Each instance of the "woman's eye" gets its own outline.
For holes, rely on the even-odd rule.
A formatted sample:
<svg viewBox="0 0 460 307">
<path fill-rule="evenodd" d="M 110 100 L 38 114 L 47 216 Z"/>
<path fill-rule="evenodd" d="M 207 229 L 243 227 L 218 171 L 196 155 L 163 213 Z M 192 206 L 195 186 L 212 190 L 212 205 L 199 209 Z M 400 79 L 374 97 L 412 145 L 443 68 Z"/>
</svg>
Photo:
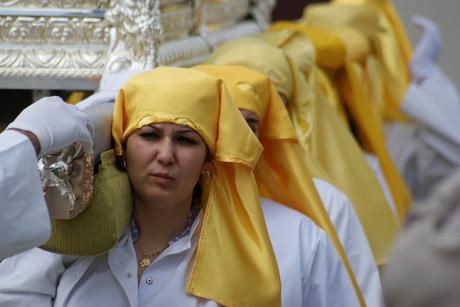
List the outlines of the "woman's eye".
<svg viewBox="0 0 460 307">
<path fill-rule="evenodd" d="M 195 145 L 199 143 L 193 139 L 189 137 L 182 136 L 178 136 L 176 139 L 178 142 L 183 144 L 190 145 Z"/>
<path fill-rule="evenodd" d="M 159 137 L 159 135 L 157 133 L 153 132 L 144 132 L 140 134 L 141 137 L 145 139 L 158 139 Z"/>
</svg>

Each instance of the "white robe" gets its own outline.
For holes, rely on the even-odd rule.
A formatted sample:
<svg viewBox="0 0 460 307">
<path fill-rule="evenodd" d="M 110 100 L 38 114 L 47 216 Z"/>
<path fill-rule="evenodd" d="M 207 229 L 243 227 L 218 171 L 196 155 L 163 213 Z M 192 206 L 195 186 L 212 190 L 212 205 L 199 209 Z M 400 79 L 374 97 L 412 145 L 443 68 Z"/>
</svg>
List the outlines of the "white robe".
<svg viewBox="0 0 460 307">
<path fill-rule="evenodd" d="M 98 256 L 80 258 L 66 268 L 66 257 L 46 252 L 37 248 L 5 260 L 0 266 L 0 305 L 5 307 L 78 306 L 144 307 L 161 306 L 218 306 L 215 302 L 204 300 L 187 294 L 184 289 L 197 240 L 196 231 L 199 220 L 197 217 L 190 234 L 170 245 L 143 274 L 138 287 L 137 278 L 137 264 L 131 236 L 128 232 L 109 253 Z M 267 200 L 262 200 L 262 206 L 268 230 L 280 271 L 282 294 L 282 305 L 289 307 L 307 306 L 318 307 L 349 307 L 359 306 L 356 295 L 346 272 L 334 248 L 324 232 L 310 220 L 299 213 L 286 207 Z"/>
<path fill-rule="evenodd" d="M 421 85 L 414 83 L 409 87 L 401 107 L 403 111 L 416 120 L 416 122 L 389 122 L 385 124 L 386 141 L 393 159 L 409 186 L 416 201 L 428 196 L 435 185 L 445 178 L 451 175 L 453 170 L 460 165 L 460 113 L 460 98 L 455 87 L 439 68 L 435 67 Z"/>
<path fill-rule="evenodd" d="M 5 258 L 42 244 L 47 241 L 50 235 L 50 220 L 47 207 L 43 196 L 41 184 L 37 167 L 37 160 L 35 151 L 29 139 L 20 133 L 8 130 L 0 133 L 0 248 L 0 261 Z"/>
<path fill-rule="evenodd" d="M 369 306 L 375 307 L 384 306 L 383 299 L 383 292 L 379 272 L 365 234 L 361 225 L 347 196 L 335 187 L 324 180 L 314 178 L 315 185 L 327 212 L 342 244 L 351 267 L 367 304 Z"/>
</svg>

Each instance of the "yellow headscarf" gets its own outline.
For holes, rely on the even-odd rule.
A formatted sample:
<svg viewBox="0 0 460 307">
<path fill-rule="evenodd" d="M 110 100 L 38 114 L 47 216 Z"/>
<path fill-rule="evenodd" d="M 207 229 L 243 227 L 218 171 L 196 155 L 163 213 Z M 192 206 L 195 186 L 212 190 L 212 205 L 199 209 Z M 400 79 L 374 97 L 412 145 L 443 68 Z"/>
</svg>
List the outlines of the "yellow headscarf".
<svg viewBox="0 0 460 307">
<path fill-rule="evenodd" d="M 385 95 L 384 114 L 386 120 L 409 120 L 400 110 L 400 104 L 410 82 L 409 62 L 412 52 L 411 45 L 397 14 L 391 2 L 375 0 L 335 0 L 332 4 L 307 6 L 304 11 L 303 23 L 320 27 L 352 27 L 370 38 L 373 44 L 376 59 L 382 69 L 377 71 L 370 69 L 370 74 L 381 74 L 384 84 Z"/>
<path fill-rule="evenodd" d="M 348 195 L 362 224 L 377 263 L 384 264 L 387 256 L 397 232 L 398 227 L 397 222 L 373 173 L 366 161 L 361 150 L 346 126 L 341 121 L 338 116 L 313 86 L 308 84 L 303 75 L 297 68 L 290 64 L 285 54 L 279 49 L 264 43 L 257 38 L 232 40 L 215 51 L 207 61 L 211 63 L 243 65 L 262 72 L 266 71 L 279 73 L 289 71 L 285 78 L 286 82 L 292 85 L 286 85 L 280 82 L 274 84 L 277 90 L 291 88 L 296 89 L 288 94 L 290 101 L 288 106 L 291 119 L 295 129 L 300 145 L 304 148 L 306 153 L 305 157 L 311 157 L 321 165 L 332 179 L 334 184 Z M 263 69 L 254 65 L 256 61 Z M 290 40 L 278 40 L 286 43 Z"/>
<path fill-rule="evenodd" d="M 213 169 L 212 176 L 205 188 L 207 197 L 202 203 L 204 214 L 196 254 L 187 285 L 187 292 L 193 295 L 213 300 L 227 306 L 279 306 L 281 301 L 280 294 L 280 280 L 275 257 L 271 245 L 260 206 L 257 188 L 252 171 L 256 164 L 262 150 L 260 144 L 232 102 L 222 81 L 201 72 L 183 68 L 160 67 L 149 72 L 142 73 L 132 78 L 122 87 L 115 103 L 112 133 L 115 143 L 116 154 L 120 156 L 123 152 L 122 145 L 131 133 L 143 126 L 158 122 L 169 122 L 188 126 L 197 131 L 203 138 L 213 155 Z"/>
<path fill-rule="evenodd" d="M 267 100 L 268 104 L 264 113 L 258 108 L 251 107 L 247 104 L 239 106 L 256 112 L 261 116 L 261 132 L 260 139 L 264 146 L 264 150 L 268 151 L 256 168 L 256 174 L 262 194 L 292 207 L 310 216 L 317 224 L 325 229 L 339 254 L 347 270 L 361 304 L 365 306 L 363 297 L 342 246 L 330 221 L 327 217 L 320 199 L 309 175 L 315 172 L 325 173 L 316 163 L 310 154 L 303 154 L 303 162 L 296 146 L 295 140 L 285 109 L 281 107 L 275 93 L 271 93 Z M 265 74 L 271 79 L 271 76 L 279 76 L 291 70 L 290 66 L 283 52 L 255 38 L 244 38 L 231 41 L 225 44 L 211 55 L 207 62 L 219 65 L 239 65 L 249 67 Z M 288 97 L 293 96 L 295 84 L 290 73 L 283 75 L 283 78 L 276 78 L 274 84 L 278 83 L 277 90 L 283 92 Z M 283 70 L 269 64 L 272 60 L 276 61 L 278 59 L 282 59 L 286 65 Z M 279 80 L 290 80 L 291 84 L 287 84 Z M 308 170 L 303 168 L 305 162 Z M 306 209 L 308 205 L 312 209 Z"/>
<path fill-rule="evenodd" d="M 408 64 L 413 52 L 410 40 L 405 29 L 403 24 L 400 19 L 396 9 L 390 0 L 333 0 L 332 3 L 345 4 L 359 5 L 368 4 L 373 6 L 381 11 L 386 17 L 390 23 L 400 49 L 401 55 L 406 64 Z"/>
<path fill-rule="evenodd" d="M 322 203 L 305 163 L 304 155 L 299 145 L 287 111 L 268 77 L 256 71 L 242 66 L 228 65 L 201 65 L 193 68 L 207 73 L 223 80 L 238 108 L 250 111 L 257 115 L 260 123 L 259 139 L 264 149 L 262 157 L 260 158 L 254 171 L 261 195 L 265 197 L 276 201 L 309 216 L 315 223 L 325 230 L 331 240 L 338 249 L 340 254 L 344 252 L 327 212 Z"/>
<path fill-rule="evenodd" d="M 274 46 L 283 47 L 283 51 L 286 52 L 299 69 L 304 74 L 308 84 L 316 84 L 327 98 L 327 102 L 336 110 L 346 125 L 350 125 L 349 124 L 345 109 L 341 101 L 340 96 L 334 85 L 333 80 L 335 80 L 335 70 L 343 66 L 346 61 L 347 56 L 346 47 L 342 41 L 334 35 L 328 35 L 322 30 L 287 21 L 274 23 L 270 28 L 268 32 L 258 35 L 258 37 Z M 317 61 L 311 61 L 310 65 L 306 66 L 302 63 L 304 58 L 312 58 Z M 314 44 L 306 42 L 305 36 L 310 38 L 313 37 Z M 278 39 L 278 42 L 274 41 L 272 37 L 285 37 L 284 41 Z"/>
<path fill-rule="evenodd" d="M 366 64 L 372 64 L 365 62 L 366 56 L 371 52 L 370 48 L 365 49 L 362 40 L 366 40 L 364 34 L 359 40 L 360 32 L 346 27 L 337 28 L 341 20 L 348 20 L 342 16 L 347 12 L 350 20 L 360 12 L 356 7 L 337 5 L 314 5 L 305 10 L 304 23 L 324 26 L 324 31 L 339 38 L 346 47 L 347 53 L 346 61 L 338 73 L 337 82 L 337 88 L 348 111 L 350 120 L 356 129 L 357 136 L 363 148 L 377 156 L 392 195 L 398 210 L 399 216 L 403 221 L 412 202 L 410 192 L 404 180 L 397 169 L 390 155 L 386 145 L 383 127 L 383 121 L 378 111 L 378 102 L 373 103 L 371 99 L 379 99 L 375 94 L 379 87 L 372 87 L 372 81 L 377 81 L 366 74 Z M 342 7 L 350 8 L 343 12 Z M 380 100 L 385 100 L 382 96 Z"/>
</svg>

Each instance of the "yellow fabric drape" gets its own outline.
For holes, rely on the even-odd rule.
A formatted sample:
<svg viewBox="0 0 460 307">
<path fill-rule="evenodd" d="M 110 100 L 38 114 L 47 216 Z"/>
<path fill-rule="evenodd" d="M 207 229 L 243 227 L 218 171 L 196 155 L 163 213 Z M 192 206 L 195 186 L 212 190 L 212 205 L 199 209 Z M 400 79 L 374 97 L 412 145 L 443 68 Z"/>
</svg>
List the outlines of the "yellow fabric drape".
<svg viewBox="0 0 460 307">
<path fill-rule="evenodd" d="M 332 223 L 322 203 L 305 163 L 304 155 L 299 145 L 287 111 L 268 77 L 253 70 L 242 66 L 228 65 L 202 65 L 194 68 L 222 79 L 227 86 L 234 101 L 240 109 L 245 109 L 253 112 L 258 116 L 260 124 L 259 135 L 264 151 L 255 169 L 255 176 L 262 196 L 276 201 L 309 216 L 315 223 L 324 229 L 336 247 L 346 266 L 351 271 L 342 246 Z"/>
<path fill-rule="evenodd" d="M 335 70 L 343 66 L 346 60 L 347 55 L 345 46 L 339 38 L 333 35 L 328 35 L 322 30 L 317 28 L 305 26 L 297 23 L 287 21 L 275 22 L 270 28 L 269 32 L 258 36 L 275 46 L 283 46 L 285 51 L 289 53 L 296 65 L 306 77 L 308 83 L 317 85 L 326 97 L 329 104 L 337 111 L 344 123 L 349 124 L 345 109 L 341 101 L 340 96 L 332 80 L 335 80 Z M 314 44 L 305 43 L 305 38 L 301 37 L 287 40 L 284 43 L 280 41 L 279 43 L 269 41 L 271 36 L 286 36 L 288 32 L 308 37 Z M 314 54 L 317 66 L 313 64 L 309 66 L 315 69 L 302 67 L 297 59 L 301 59 L 305 57 L 309 57 L 308 54 Z M 300 55 L 290 52 L 291 49 L 301 50 Z M 314 50 L 309 50 L 311 45 Z M 312 76 L 309 79 L 308 75 Z"/>
<path fill-rule="evenodd" d="M 332 0 L 332 3 L 338 3 L 358 5 L 367 4 L 372 5 L 377 8 L 385 14 L 391 24 L 392 30 L 394 33 L 401 51 L 401 54 L 407 65 L 408 64 L 412 55 L 413 51 L 411 43 L 403 24 L 400 19 L 399 14 L 390 0 Z"/>
<path fill-rule="evenodd" d="M 152 71 L 139 74 L 130 79 L 121 89 L 115 103 L 112 133 L 115 143 L 116 154 L 120 156 L 123 152 L 122 145 L 133 131 L 145 125 L 157 122 L 170 122 L 191 127 L 197 131 L 203 138 L 213 155 L 213 174 L 205 187 L 207 198 L 203 200 L 204 216 L 201 227 L 197 249 L 186 290 L 190 294 L 212 300 L 227 306 L 280 306 L 280 279 L 276 261 L 271 245 L 260 206 L 257 186 L 252 172 L 261 153 L 261 146 L 233 103 L 222 81 L 201 72 L 183 68 L 160 67 Z"/>
<path fill-rule="evenodd" d="M 310 156 L 321 165 L 336 185 L 348 195 L 362 224 L 377 263 L 381 264 L 385 263 L 387 256 L 397 232 L 398 224 L 372 171 L 367 163 L 361 150 L 349 131 L 313 84 L 308 84 L 303 75 L 294 66 L 290 65 L 288 59 L 281 50 L 260 42 L 256 38 L 235 40 L 225 44 L 212 55 L 208 62 L 219 64 L 237 64 L 252 68 L 261 72 L 272 72 L 275 76 L 283 71 L 289 71 L 287 82 L 292 82 L 296 86 L 286 86 L 280 82 L 274 84 L 278 91 L 282 88 L 296 88 L 289 95 L 290 100 L 288 108 L 300 145 L 304 148 L 306 153 L 305 157 Z M 284 40 L 285 44 L 290 41 Z"/>
<path fill-rule="evenodd" d="M 346 63 L 344 69 L 344 73 L 339 80 L 342 94 L 355 124 L 357 128 L 357 133 L 365 148 L 377 156 L 386 180 L 397 208 L 399 217 L 404 220 L 412 203 L 411 194 L 404 180 L 397 169 L 390 155 L 385 143 L 383 125 L 375 109 L 367 100 L 362 85 L 362 70 L 358 63 Z"/>
<path fill-rule="evenodd" d="M 219 47 L 218 50 L 211 54 L 205 63 L 211 64 L 236 65 L 249 67 L 268 76 L 276 88 L 278 92 L 283 94 L 289 99 L 294 91 L 295 83 L 291 77 L 291 65 L 282 51 L 272 47 L 263 41 L 259 39 L 251 37 L 247 37 L 230 41 Z M 285 65 L 281 65 L 275 69 L 267 64 L 267 56 L 257 57 L 255 52 L 251 52 L 251 56 L 246 59 L 242 56 L 245 52 L 246 44 L 253 50 L 264 52 L 268 46 L 275 57 L 279 59 L 283 59 Z M 309 168 L 310 175 L 323 179 L 329 179 L 327 174 L 311 155 L 305 155 L 304 158 Z"/>
<path fill-rule="evenodd" d="M 355 129 L 355 132 L 363 148 L 377 156 L 395 203 L 398 210 L 399 216 L 403 221 L 412 202 L 410 192 L 404 180 L 399 173 L 392 159 L 386 146 L 382 119 L 378 112 L 378 102 L 372 102 L 372 98 L 373 90 L 371 82 L 379 80 L 367 78 L 365 67 L 367 56 L 370 52 L 370 46 L 364 46 L 365 37 L 357 31 L 347 27 L 338 28 L 334 26 L 341 15 L 341 10 L 337 9 L 338 5 L 323 5 L 319 6 L 314 6 L 315 9 L 305 11 L 306 18 L 305 23 L 312 19 L 315 26 L 320 23 L 324 25 L 324 31 L 330 36 L 335 36 L 341 40 L 347 51 L 346 61 L 338 73 L 337 82 L 337 87 L 348 112 L 350 120 Z M 319 17 L 327 15 L 333 25 L 328 29 L 326 20 L 316 21 Z"/>
<path fill-rule="evenodd" d="M 309 6 L 305 8 L 302 22 L 305 22 L 310 25 L 339 27 L 348 26 L 354 28 L 370 38 L 375 49 L 375 55 L 377 60 L 382 67 L 381 73 L 384 81 L 385 91 L 385 96 L 384 115 L 386 120 L 400 120 L 407 121 L 409 118 L 400 111 L 400 104 L 404 96 L 410 82 L 409 61 L 412 53 L 412 49 L 407 35 L 391 2 L 386 1 L 364 0 L 336 0 L 330 4 Z"/>
<path fill-rule="evenodd" d="M 81 101 L 85 98 L 85 93 L 80 91 L 75 91 L 71 93 L 67 99 L 67 103 L 74 105 Z"/>
</svg>

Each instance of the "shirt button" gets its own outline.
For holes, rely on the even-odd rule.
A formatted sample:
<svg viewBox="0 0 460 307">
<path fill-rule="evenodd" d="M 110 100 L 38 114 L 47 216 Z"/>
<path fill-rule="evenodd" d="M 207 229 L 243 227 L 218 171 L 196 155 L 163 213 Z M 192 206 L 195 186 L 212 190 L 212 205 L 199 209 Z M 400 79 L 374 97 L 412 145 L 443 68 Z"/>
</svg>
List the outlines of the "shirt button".
<svg viewBox="0 0 460 307">
<path fill-rule="evenodd" d="M 134 275 L 130 272 L 127 272 L 126 275 L 127 278 L 130 278 Z"/>
<path fill-rule="evenodd" d="M 147 278 L 146 280 L 146 284 L 151 285 L 153 283 L 153 279 L 151 278 Z"/>
</svg>

